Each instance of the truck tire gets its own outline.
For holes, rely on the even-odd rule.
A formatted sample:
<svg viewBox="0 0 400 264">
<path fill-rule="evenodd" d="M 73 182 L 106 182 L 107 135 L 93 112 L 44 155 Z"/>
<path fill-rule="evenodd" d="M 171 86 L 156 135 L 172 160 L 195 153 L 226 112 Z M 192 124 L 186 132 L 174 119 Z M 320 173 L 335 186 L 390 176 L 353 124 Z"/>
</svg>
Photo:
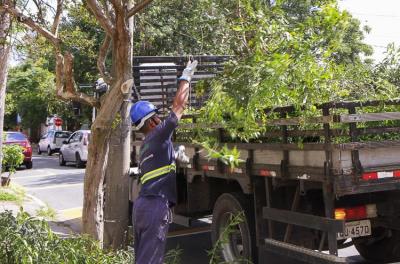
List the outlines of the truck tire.
<svg viewBox="0 0 400 264">
<path fill-rule="evenodd" d="M 39 144 L 37 150 L 38 155 L 41 155 L 41 152 L 42 154 Z"/>
<path fill-rule="evenodd" d="M 372 235 L 374 237 L 370 239 L 366 238 L 357 238 L 353 239 L 356 248 L 362 257 L 374 263 L 387 263 L 396 262 L 396 263 L 400 261 L 400 230 L 390 230 L 383 228 L 376 228 L 372 230 Z"/>
<path fill-rule="evenodd" d="M 232 263 L 236 261 L 245 261 L 249 260 L 252 263 L 257 263 L 257 252 L 255 231 L 254 210 L 251 204 L 251 200 L 241 193 L 224 193 L 219 197 L 215 203 L 213 211 L 213 217 L 211 229 L 212 240 L 214 247 L 217 247 L 217 251 L 225 262 Z M 226 230 L 232 216 L 236 215 L 241 212 L 244 212 L 245 216 L 241 223 L 232 227 L 231 231 L 227 238 L 220 235 L 227 231 Z M 225 240 L 226 243 L 220 242 Z"/>
</svg>

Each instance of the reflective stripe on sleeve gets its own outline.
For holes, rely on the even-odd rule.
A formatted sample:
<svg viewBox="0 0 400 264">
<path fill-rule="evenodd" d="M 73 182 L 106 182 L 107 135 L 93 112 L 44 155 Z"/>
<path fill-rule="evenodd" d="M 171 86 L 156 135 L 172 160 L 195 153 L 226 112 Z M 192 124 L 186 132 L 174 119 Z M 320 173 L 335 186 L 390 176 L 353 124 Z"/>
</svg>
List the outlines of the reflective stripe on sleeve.
<svg viewBox="0 0 400 264">
<path fill-rule="evenodd" d="M 174 164 L 169 164 L 171 165 L 164 166 L 146 173 L 141 177 L 141 183 L 143 184 L 149 180 L 150 180 L 168 173 L 176 170 L 176 165 Z"/>
</svg>

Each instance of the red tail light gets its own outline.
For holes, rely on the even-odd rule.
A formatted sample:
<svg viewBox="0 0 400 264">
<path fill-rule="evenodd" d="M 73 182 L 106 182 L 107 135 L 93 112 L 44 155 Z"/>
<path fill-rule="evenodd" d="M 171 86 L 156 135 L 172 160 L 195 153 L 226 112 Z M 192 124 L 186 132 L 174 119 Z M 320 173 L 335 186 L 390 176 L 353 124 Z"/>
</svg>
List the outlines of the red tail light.
<svg viewBox="0 0 400 264">
<path fill-rule="evenodd" d="M 202 168 L 204 171 L 214 171 L 215 170 L 215 166 L 207 165 L 203 165 Z"/>
<path fill-rule="evenodd" d="M 360 206 L 356 207 L 350 208 L 346 210 L 346 219 L 351 220 L 367 218 L 366 210 L 365 206 Z"/>
<path fill-rule="evenodd" d="M 376 172 L 366 172 L 368 173 L 363 173 L 362 178 L 364 180 L 371 180 L 378 179 L 378 173 Z"/>
<path fill-rule="evenodd" d="M 31 156 L 32 154 L 32 148 L 29 142 L 27 141 L 23 143 L 24 147 L 24 154 L 28 155 L 26 156 Z"/>
<path fill-rule="evenodd" d="M 396 170 L 393 172 L 393 176 L 399 178 L 400 178 L 400 170 Z"/>
<path fill-rule="evenodd" d="M 335 209 L 335 219 L 344 220 L 358 220 L 362 219 L 369 218 L 377 217 L 377 211 L 376 204 L 367 204 L 369 205 L 365 205 L 348 208 L 339 208 Z"/>
</svg>

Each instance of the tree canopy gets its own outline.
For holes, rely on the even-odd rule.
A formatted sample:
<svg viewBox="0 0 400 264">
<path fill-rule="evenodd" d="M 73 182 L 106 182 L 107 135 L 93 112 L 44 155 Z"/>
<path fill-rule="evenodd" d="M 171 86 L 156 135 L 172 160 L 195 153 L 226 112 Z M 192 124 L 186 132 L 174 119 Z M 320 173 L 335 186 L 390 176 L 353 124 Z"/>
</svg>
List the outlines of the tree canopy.
<svg viewBox="0 0 400 264">
<path fill-rule="evenodd" d="M 296 1 L 278 1 L 271 7 L 265 1 L 241 0 L 238 9 L 240 15 L 229 24 L 234 34 L 230 37 L 236 40 L 233 60 L 226 64 L 223 74 L 208 84 L 201 84 L 210 90 L 211 97 L 202 111 L 204 122 L 219 123 L 229 128 L 232 136 L 247 140 L 258 137 L 265 128 L 260 122 L 267 124 L 270 113 L 263 110 L 290 105 L 305 107 L 303 113 L 315 110 L 314 105 L 323 102 L 346 100 L 360 100 L 378 98 L 392 98 L 398 96 L 398 89 L 381 76 L 375 74 L 376 67 L 364 61 L 362 57 L 371 54 L 371 47 L 362 43 L 363 35 L 358 22 L 348 12 L 339 10 L 335 0 L 310 1 L 300 4 Z"/>
<path fill-rule="evenodd" d="M 56 113 L 62 115 L 65 119 L 72 118 L 73 112 L 70 104 L 58 100 L 55 95 L 54 74 L 46 69 L 41 61 L 34 62 L 30 61 L 26 61 L 25 63 L 11 69 L 10 69 L 8 81 L 8 90 L 6 100 L 6 116 L 9 126 L 16 123 L 16 116 L 17 112 L 21 116 L 22 126 L 26 128 L 31 128 L 35 132 L 39 128 L 41 123 L 44 123 L 48 115 Z"/>
</svg>

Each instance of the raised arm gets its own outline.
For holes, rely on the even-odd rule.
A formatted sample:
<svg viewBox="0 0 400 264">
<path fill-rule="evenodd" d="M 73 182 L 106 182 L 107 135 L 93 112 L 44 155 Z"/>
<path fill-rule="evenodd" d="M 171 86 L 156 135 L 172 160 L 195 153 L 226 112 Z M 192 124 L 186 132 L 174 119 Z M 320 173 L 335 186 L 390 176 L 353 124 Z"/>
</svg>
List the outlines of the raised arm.
<svg viewBox="0 0 400 264">
<path fill-rule="evenodd" d="M 181 77 L 177 80 L 179 80 L 179 84 L 177 92 L 173 102 L 172 109 L 172 110 L 175 114 L 178 120 L 180 120 L 182 116 L 188 102 L 188 100 L 190 85 L 189 85 L 194 73 L 198 63 L 196 59 L 195 61 L 191 62 L 188 62 L 187 66 L 184 70 Z"/>
</svg>

